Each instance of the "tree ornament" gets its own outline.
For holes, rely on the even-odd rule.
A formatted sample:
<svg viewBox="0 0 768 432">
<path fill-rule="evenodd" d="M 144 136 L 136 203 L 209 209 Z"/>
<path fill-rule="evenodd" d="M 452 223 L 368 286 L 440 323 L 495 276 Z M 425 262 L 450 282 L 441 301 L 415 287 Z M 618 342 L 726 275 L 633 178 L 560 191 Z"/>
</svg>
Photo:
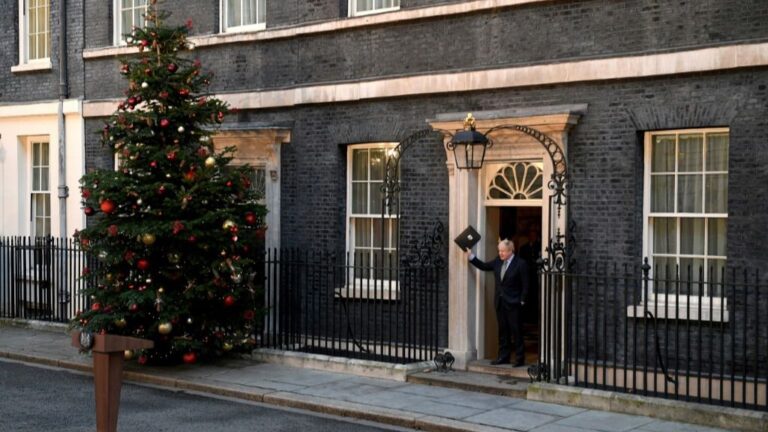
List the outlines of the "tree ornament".
<svg viewBox="0 0 768 432">
<path fill-rule="evenodd" d="M 257 221 L 256 215 L 252 212 L 247 212 L 245 215 L 245 222 L 249 225 L 255 225 Z"/>
<path fill-rule="evenodd" d="M 170 73 L 174 73 L 177 71 L 178 67 L 175 63 L 170 63 L 169 65 L 168 63 L 167 69 Z"/>
<path fill-rule="evenodd" d="M 163 90 L 164 91 L 160 91 L 158 95 L 161 99 L 167 99 L 169 95 L 169 93 L 167 91 Z"/>
<path fill-rule="evenodd" d="M 172 324 L 168 322 L 163 322 L 158 325 L 158 332 L 161 334 L 165 335 L 170 334 L 173 328 Z"/>
<path fill-rule="evenodd" d="M 155 243 L 156 239 L 155 235 L 151 233 L 146 233 L 142 234 L 141 239 L 142 243 L 147 246 L 150 246 Z"/>
<path fill-rule="evenodd" d="M 178 151 L 174 150 L 172 151 L 171 151 L 166 154 L 166 158 L 171 161 L 175 160 L 177 157 L 177 152 Z"/>
<path fill-rule="evenodd" d="M 145 355 L 143 354 L 139 356 L 137 360 L 137 363 L 141 365 L 145 365 L 148 361 L 148 357 Z"/>
<path fill-rule="evenodd" d="M 170 125 L 170 121 L 168 119 L 164 118 L 162 119 L 161 119 L 159 123 L 162 128 L 166 128 Z"/>
<path fill-rule="evenodd" d="M 169 263 L 173 264 L 177 264 L 180 262 L 180 258 L 179 254 L 173 253 L 169 254 L 168 255 L 168 259 Z"/>
<path fill-rule="evenodd" d="M 210 156 L 205 160 L 205 166 L 209 168 L 210 168 L 216 165 L 216 159 Z"/>
<path fill-rule="evenodd" d="M 134 352 L 131 350 L 125 350 L 124 353 L 124 358 L 127 362 L 128 361 L 132 360 L 134 356 Z"/>
<path fill-rule="evenodd" d="M 196 173 L 192 168 L 184 173 L 184 179 L 189 182 L 191 182 L 195 181 L 196 177 Z"/>
<path fill-rule="evenodd" d="M 179 126 L 177 129 L 177 130 L 179 133 L 183 133 L 185 130 L 186 129 L 182 126 Z"/>
<path fill-rule="evenodd" d="M 222 347 L 223 351 L 227 352 L 232 350 L 233 349 L 233 345 L 232 344 L 228 342 L 224 342 L 222 345 Z"/>
<path fill-rule="evenodd" d="M 137 312 L 139 308 L 137 304 L 135 303 L 131 303 L 129 306 L 129 311 L 133 313 Z"/>
<path fill-rule="evenodd" d="M 120 69 L 121 74 L 126 75 L 129 73 L 129 65 L 127 64 L 123 64 Z"/>
<path fill-rule="evenodd" d="M 233 227 L 236 226 L 234 221 L 228 219 L 224 221 L 224 222 L 222 225 L 222 229 L 229 230 Z"/>
<path fill-rule="evenodd" d="M 166 191 L 167 191 L 165 185 L 162 185 L 158 188 L 157 193 L 159 196 L 165 195 Z"/>
<path fill-rule="evenodd" d="M 189 317 L 186 322 L 190 325 L 193 324 L 194 321 L 193 320 L 191 317 Z"/>
<path fill-rule="evenodd" d="M 197 355 L 193 352 L 188 352 L 183 355 L 182 359 L 184 363 L 188 364 L 192 364 L 196 363 L 197 359 Z"/>
<path fill-rule="evenodd" d="M 187 88 L 182 88 L 177 92 L 182 96 L 187 96 L 190 94 L 190 90 Z"/>
<path fill-rule="evenodd" d="M 149 84 L 146 82 L 142 82 L 141 86 L 144 90 L 145 89 L 149 87 Z"/>
<path fill-rule="evenodd" d="M 93 311 L 97 311 L 101 310 L 101 304 L 97 302 L 92 304 L 91 309 Z"/>
<path fill-rule="evenodd" d="M 121 317 L 122 318 L 115 319 L 114 321 L 114 325 L 118 328 L 123 328 L 125 327 L 127 323 L 125 319 Z"/>
<path fill-rule="evenodd" d="M 116 207 L 115 203 L 111 200 L 110 199 L 106 199 L 101 202 L 100 207 L 101 211 L 105 213 L 106 214 L 110 214 L 115 211 Z"/>
<path fill-rule="evenodd" d="M 177 234 L 185 229 L 184 225 L 181 221 L 177 220 L 172 223 L 172 231 L 173 235 L 177 235 Z"/>
<path fill-rule="evenodd" d="M 224 297 L 223 301 L 225 306 L 230 307 L 234 306 L 236 302 L 236 300 L 234 296 L 232 295 L 228 295 Z"/>
<path fill-rule="evenodd" d="M 137 259 L 136 265 L 138 269 L 142 271 L 147 271 L 145 270 L 149 269 L 150 265 L 149 261 L 146 259 L 142 258 L 138 260 Z"/>
</svg>

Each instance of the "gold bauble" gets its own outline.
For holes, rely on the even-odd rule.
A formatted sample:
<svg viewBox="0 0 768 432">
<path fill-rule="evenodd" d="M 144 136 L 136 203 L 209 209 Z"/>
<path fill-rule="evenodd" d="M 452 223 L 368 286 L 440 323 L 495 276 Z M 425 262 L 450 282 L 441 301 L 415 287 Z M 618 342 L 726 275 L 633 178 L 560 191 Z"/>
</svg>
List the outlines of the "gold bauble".
<svg viewBox="0 0 768 432">
<path fill-rule="evenodd" d="M 223 343 L 222 348 L 224 351 L 228 351 L 232 350 L 233 346 L 231 343 L 227 342 L 224 342 L 226 343 Z"/>
<path fill-rule="evenodd" d="M 134 352 L 131 350 L 125 350 L 124 353 L 124 359 L 129 361 L 130 360 L 134 357 Z"/>
<path fill-rule="evenodd" d="M 214 166 L 215 166 L 216 162 L 215 158 L 209 156 L 205 161 L 205 166 L 210 168 Z"/>
<path fill-rule="evenodd" d="M 115 320 L 114 323 L 117 328 L 124 328 L 126 325 L 127 324 L 125 319 L 123 318 L 119 318 Z"/>
<path fill-rule="evenodd" d="M 146 233 L 141 236 L 141 241 L 147 246 L 149 246 L 155 243 L 156 239 L 155 235 L 151 233 Z"/>
<path fill-rule="evenodd" d="M 235 222 L 231 220 L 227 220 L 223 223 L 222 227 L 224 230 L 229 229 L 235 226 Z"/>
<path fill-rule="evenodd" d="M 168 322 L 165 322 L 158 325 L 158 332 L 161 334 L 165 335 L 169 334 L 172 330 L 173 329 L 172 324 Z"/>
</svg>

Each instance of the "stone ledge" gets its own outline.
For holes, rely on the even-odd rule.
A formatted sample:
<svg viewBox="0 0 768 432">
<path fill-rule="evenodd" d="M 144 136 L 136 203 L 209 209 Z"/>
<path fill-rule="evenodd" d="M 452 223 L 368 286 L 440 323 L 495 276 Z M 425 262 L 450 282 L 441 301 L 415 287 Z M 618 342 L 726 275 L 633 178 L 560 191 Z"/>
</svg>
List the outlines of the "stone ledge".
<svg viewBox="0 0 768 432">
<path fill-rule="evenodd" d="M 336 357 L 325 355 L 267 349 L 257 349 L 252 353 L 251 357 L 256 360 L 269 363 L 275 363 L 293 367 L 314 369 L 351 374 L 373 378 L 378 378 L 406 382 L 408 375 L 434 369 L 434 364 L 430 361 L 406 364 L 394 364 L 374 361 Z"/>
<path fill-rule="evenodd" d="M 768 413 L 728 407 L 716 406 L 620 393 L 608 391 L 542 383 L 534 383 L 528 386 L 527 399 L 531 400 L 634 415 L 640 415 L 665 420 L 695 424 L 732 430 L 761 432 L 768 430 Z"/>
<path fill-rule="evenodd" d="M 43 321 L 27 320 L 11 318 L 0 318 L 0 326 L 16 327 L 21 328 L 26 328 L 34 330 L 67 333 L 68 329 L 68 325 L 64 323 L 59 323 Z"/>
</svg>

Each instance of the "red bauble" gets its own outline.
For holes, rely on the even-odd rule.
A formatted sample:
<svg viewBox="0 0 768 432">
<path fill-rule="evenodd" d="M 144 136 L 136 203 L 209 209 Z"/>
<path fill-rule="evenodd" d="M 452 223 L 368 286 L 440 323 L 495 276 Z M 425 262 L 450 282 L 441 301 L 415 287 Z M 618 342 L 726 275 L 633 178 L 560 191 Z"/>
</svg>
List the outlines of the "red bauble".
<svg viewBox="0 0 768 432">
<path fill-rule="evenodd" d="M 85 215 L 88 216 L 92 216 L 94 213 L 95 212 L 93 208 L 91 207 L 85 207 L 83 210 Z"/>
<path fill-rule="evenodd" d="M 227 187 L 232 187 L 233 183 L 231 181 L 227 181 L 226 184 Z"/>
<path fill-rule="evenodd" d="M 245 215 L 245 222 L 249 225 L 255 225 L 257 220 L 256 215 L 252 212 L 247 212 Z"/>
<path fill-rule="evenodd" d="M 148 260 L 143 258 L 138 260 L 137 261 L 136 265 L 139 270 L 144 271 L 145 271 L 149 268 L 150 264 Z"/>
<path fill-rule="evenodd" d="M 197 355 L 193 352 L 186 352 L 182 357 L 183 362 L 187 364 L 192 364 L 196 363 L 197 359 Z"/>
<path fill-rule="evenodd" d="M 89 198 L 91 194 L 91 192 L 89 189 L 85 188 L 83 188 L 81 192 L 81 197 L 85 199 Z"/>
<path fill-rule="evenodd" d="M 163 90 L 164 91 L 159 92 L 159 96 L 161 99 L 165 99 L 168 98 L 169 94 L 167 91 Z"/>
<path fill-rule="evenodd" d="M 185 88 L 180 88 L 178 92 L 180 96 L 185 96 L 189 95 L 190 91 L 189 89 Z"/>
<path fill-rule="evenodd" d="M 149 165 L 150 165 L 151 168 L 156 168 L 157 166 L 157 162 L 155 161 L 151 161 Z"/>
<path fill-rule="evenodd" d="M 107 231 L 108 235 L 113 237 L 118 235 L 118 226 L 114 224 L 111 224 L 107 229 Z"/>
<path fill-rule="evenodd" d="M 195 181 L 196 177 L 196 174 L 194 170 L 190 170 L 184 173 L 184 179 L 190 182 L 191 182 Z"/>
<path fill-rule="evenodd" d="M 141 365 L 145 365 L 148 361 L 148 357 L 146 355 L 142 355 L 138 357 L 137 362 L 137 363 Z"/>
<path fill-rule="evenodd" d="M 149 42 L 147 40 L 141 39 L 143 40 L 139 40 L 141 41 L 139 42 L 142 47 L 145 47 L 149 45 Z"/>
<path fill-rule="evenodd" d="M 162 185 L 158 188 L 157 193 L 159 195 L 164 195 L 166 193 L 166 189 L 164 185 Z"/>
<path fill-rule="evenodd" d="M 93 311 L 97 311 L 101 310 L 101 304 L 97 302 L 92 304 L 91 309 Z"/>
<path fill-rule="evenodd" d="M 197 241 L 196 236 L 192 235 L 191 234 L 188 238 L 188 242 L 193 243 L 195 243 Z"/>
<path fill-rule="evenodd" d="M 110 214 L 115 211 L 116 207 L 115 203 L 111 200 L 107 199 L 103 201 L 102 201 L 100 205 L 100 207 L 101 211 L 107 214 Z"/>
<path fill-rule="evenodd" d="M 230 307 L 235 305 L 236 301 L 235 297 L 232 295 L 228 295 L 226 296 L 225 296 L 223 301 L 225 306 Z"/>
<path fill-rule="evenodd" d="M 160 120 L 160 126 L 164 128 L 168 127 L 170 125 L 170 121 L 167 119 L 164 118 Z"/>
<path fill-rule="evenodd" d="M 177 64 L 171 63 L 167 66 L 167 70 L 172 73 L 174 73 L 178 68 Z"/>
<path fill-rule="evenodd" d="M 184 230 L 185 228 L 184 224 L 180 221 L 174 221 L 172 224 L 172 233 L 175 235 Z"/>
<path fill-rule="evenodd" d="M 137 304 L 135 303 L 133 303 L 129 305 L 129 311 L 132 312 L 137 312 L 139 308 Z"/>
<path fill-rule="evenodd" d="M 175 150 L 172 151 L 167 153 L 166 155 L 167 159 L 172 161 L 176 159 L 177 155 L 177 151 Z"/>
</svg>

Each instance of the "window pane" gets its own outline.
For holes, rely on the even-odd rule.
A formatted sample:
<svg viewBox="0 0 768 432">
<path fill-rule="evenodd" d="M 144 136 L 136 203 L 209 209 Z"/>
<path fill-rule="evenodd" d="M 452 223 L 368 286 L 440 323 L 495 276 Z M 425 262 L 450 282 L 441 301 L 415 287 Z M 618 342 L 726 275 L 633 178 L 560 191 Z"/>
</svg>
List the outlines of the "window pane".
<svg viewBox="0 0 768 432">
<path fill-rule="evenodd" d="M 706 159 L 707 157 L 706 167 L 707 171 L 728 171 L 728 153 L 729 135 L 726 133 L 719 133 L 717 134 L 707 134 L 707 150 Z"/>
<path fill-rule="evenodd" d="M 356 214 L 368 214 L 367 203 L 367 193 L 368 183 L 352 183 L 352 189 L 353 194 L 352 199 L 352 212 Z"/>
<path fill-rule="evenodd" d="M 655 175 L 651 177 L 651 212 L 655 212 L 659 213 L 666 212 L 674 212 L 674 175 Z"/>
<path fill-rule="evenodd" d="M 678 165 L 678 172 L 690 172 L 703 171 L 703 134 L 686 134 L 679 137 L 679 149 L 678 156 L 679 160 Z"/>
<path fill-rule="evenodd" d="M 675 135 L 665 135 L 663 136 L 654 136 L 652 144 L 652 172 L 674 172 L 675 154 Z"/>
<path fill-rule="evenodd" d="M 386 246 L 389 248 L 393 249 L 397 246 L 398 238 L 397 240 L 398 232 L 398 219 L 390 219 L 390 230 L 388 242 Z"/>
<path fill-rule="evenodd" d="M 382 149 L 374 149 L 370 151 L 370 180 L 383 180 L 384 176 L 385 164 L 385 151 Z"/>
<path fill-rule="evenodd" d="M 711 174 L 706 176 L 706 213 L 727 213 L 727 183 L 728 179 L 726 174 Z"/>
<path fill-rule="evenodd" d="M 243 25 L 253 24 L 256 23 L 256 0 L 243 0 Z"/>
<path fill-rule="evenodd" d="M 227 27 L 234 27 L 240 25 L 240 0 L 227 0 Z"/>
<path fill-rule="evenodd" d="M 49 165 L 49 147 L 48 143 L 42 142 L 39 146 L 41 154 L 40 155 L 40 164 L 45 166 Z"/>
<path fill-rule="evenodd" d="M 258 2 L 258 10 L 257 21 L 258 23 L 262 23 L 266 21 L 266 0 L 262 0 Z"/>
<path fill-rule="evenodd" d="M 32 167 L 32 190 L 35 191 L 39 191 L 40 189 L 40 168 L 36 167 Z"/>
<path fill-rule="evenodd" d="M 354 224 L 355 235 L 355 239 L 354 243 L 356 247 L 371 247 L 371 220 L 363 218 L 355 218 L 353 222 Z"/>
<path fill-rule="evenodd" d="M 704 232 L 705 220 L 702 218 L 680 218 L 680 254 L 704 255 L 704 243 L 705 239 Z"/>
<path fill-rule="evenodd" d="M 352 180 L 368 180 L 368 150 L 353 150 L 353 167 Z"/>
<path fill-rule="evenodd" d="M 40 168 L 40 181 L 39 190 L 46 191 L 50 190 L 49 189 L 49 171 L 47 167 L 44 167 Z"/>
<path fill-rule="evenodd" d="M 723 296 L 723 288 L 722 284 L 723 280 L 725 264 L 725 260 L 715 259 L 717 260 L 710 259 L 709 262 L 707 279 L 709 283 L 707 287 L 707 292 L 708 296 L 721 297 Z"/>
<path fill-rule="evenodd" d="M 42 154 L 41 147 L 42 143 L 33 143 L 32 146 L 32 162 L 33 166 L 39 166 L 41 163 L 41 152 Z"/>
<path fill-rule="evenodd" d="M 726 219 L 708 219 L 708 255 L 726 256 Z"/>
<path fill-rule="evenodd" d="M 373 220 L 373 242 L 372 246 L 375 248 L 380 248 L 382 245 L 382 238 L 384 238 L 382 235 L 382 227 L 384 226 L 386 230 L 386 225 L 382 224 L 382 218 L 377 218 Z M 384 232 L 383 235 L 387 237 L 387 232 Z"/>
<path fill-rule="evenodd" d="M 703 295 L 703 283 L 706 272 L 704 265 L 704 260 L 699 258 L 680 258 L 680 292 L 690 295 L 697 295 L 701 292 Z"/>
<path fill-rule="evenodd" d="M 369 208 L 370 214 L 382 214 L 382 203 L 383 193 L 381 189 L 384 183 L 381 182 L 370 182 L 370 204 Z"/>
<path fill-rule="evenodd" d="M 676 238 L 677 238 L 676 219 L 674 218 L 653 218 L 653 252 L 656 253 L 673 254 L 677 253 Z"/>
<path fill-rule="evenodd" d="M 702 175 L 680 175 L 678 178 L 678 206 L 677 211 L 683 213 L 702 213 L 702 184 L 703 180 Z"/>
<path fill-rule="evenodd" d="M 676 292 L 677 268 L 676 258 L 672 257 L 655 257 L 654 255 L 652 266 L 652 276 L 654 280 L 654 291 L 660 293 L 666 293 L 673 294 Z"/>
</svg>

